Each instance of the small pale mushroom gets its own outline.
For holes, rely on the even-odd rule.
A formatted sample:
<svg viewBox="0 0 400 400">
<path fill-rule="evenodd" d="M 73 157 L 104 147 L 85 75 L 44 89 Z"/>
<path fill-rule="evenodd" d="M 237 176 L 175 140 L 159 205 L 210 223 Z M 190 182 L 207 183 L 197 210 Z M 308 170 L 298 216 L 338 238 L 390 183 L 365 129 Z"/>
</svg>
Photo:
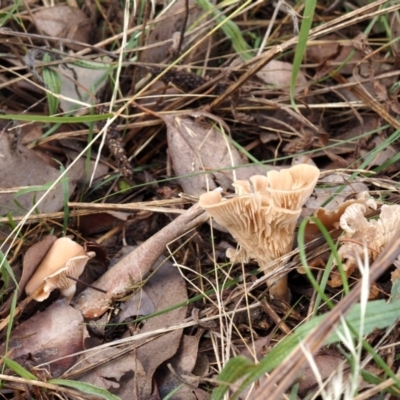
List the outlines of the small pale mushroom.
<svg viewBox="0 0 400 400">
<path fill-rule="evenodd" d="M 351 276 L 358 268 L 358 260 L 363 260 L 364 256 L 364 245 L 366 246 L 369 258 L 375 260 L 387 244 L 392 240 L 394 236 L 399 234 L 400 228 L 400 205 L 382 205 L 379 219 L 372 219 L 368 220 L 365 216 L 368 210 L 366 205 L 362 204 L 353 204 L 348 207 L 340 218 L 340 226 L 345 232 L 345 238 L 350 240 L 344 240 L 338 250 L 338 255 L 342 262 L 343 268 L 347 276 Z M 343 282 L 337 270 L 332 270 L 329 282 L 329 286 L 334 287 L 342 286 Z M 376 203 L 369 201 L 368 208 L 376 209 Z M 334 265 L 337 263 L 334 259 Z"/>
<path fill-rule="evenodd" d="M 266 273 L 271 272 L 270 264 L 291 250 L 293 243 L 296 224 L 301 212 L 301 208 L 313 191 L 319 176 L 319 169 L 311 165 L 302 164 L 279 171 L 269 171 L 266 177 L 258 175 L 250 177 L 251 184 L 247 181 L 236 181 L 233 185 L 238 195 L 230 199 L 224 199 L 219 192 L 213 191 L 200 196 L 199 204 L 221 225 L 228 229 L 239 245 L 238 253 L 230 251 L 226 254 L 234 261 L 241 261 L 246 262 L 252 259 L 258 262 L 259 266 Z M 285 300 L 289 299 L 286 273 L 268 279 L 267 283 L 270 289 L 270 293 Z M 275 263 L 272 268 L 277 269 L 282 265 Z"/>
<path fill-rule="evenodd" d="M 319 208 L 314 212 L 313 216 L 317 218 L 325 227 L 329 231 L 336 229 L 340 227 L 340 219 L 347 209 L 347 208 L 353 204 L 362 204 L 366 207 L 370 209 L 376 210 L 377 206 L 376 202 L 370 195 L 368 191 L 364 191 L 359 193 L 355 199 L 348 200 L 340 204 L 336 209 L 330 210 L 323 208 Z M 305 231 L 305 239 L 306 243 L 310 242 L 316 238 L 320 237 L 321 233 L 318 226 L 313 222 L 310 221 L 307 225 Z"/>
<path fill-rule="evenodd" d="M 68 237 L 64 237 L 56 240 L 51 247 L 30 279 L 25 288 L 26 295 L 33 295 L 33 299 L 37 301 L 42 301 L 48 298 L 51 292 L 55 289 L 59 289 L 69 302 L 71 301 L 76 289 L 76 281 L 69 278 L 69 276 L 76 279 L 81 275 L 89 259 L 94 257 L 95 253 L 90 251 L 86 253 L 83 247 Z"/>
</svg>

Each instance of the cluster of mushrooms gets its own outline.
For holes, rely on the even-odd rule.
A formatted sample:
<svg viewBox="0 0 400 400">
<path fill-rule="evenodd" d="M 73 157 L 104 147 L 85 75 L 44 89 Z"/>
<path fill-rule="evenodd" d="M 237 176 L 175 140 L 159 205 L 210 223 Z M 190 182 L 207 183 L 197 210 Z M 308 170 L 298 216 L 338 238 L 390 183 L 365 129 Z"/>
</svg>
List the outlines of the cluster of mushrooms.
<svg viewBox="0 0 400 400">
<path fill-rule="evenodd" d="M 237 195 L 230 199 L 224 199 L 218 191 L 209 192 L 200 196 L 199 203 L 216 221 L 227 229 L 238 242 L 240 248 L 236 251 L 229 251 L 228 256 L 234 261 L 241 261 L 256 260 L 261 268 L 267 273 L 280 266 L 275 261 L 291 250 L 294 238 L 294 232 L 302 207 L 313 191 L 319 177 L 319 169 L 311 165 L 301 164 L 279 171 L 269 171 L 266 176 L 257 175 L 251 177 L 250 181 L 238 180 L 233 184 Z M 95 252 L 86 252 L 83 247 L 68 237 L 63 237 L 55 241 L 26 286 L 24 291 L 37 301 L 44 301 L 54 289 L 59 289 L 69 302 L 72 298 L 76 289 L 76 279 L 81 275 L 88 260 L 95 256 Z M 271 294 L 287 300 L 289 295 L 287 284 L 287 278 L 286 273 L 274 277 L 268 280 Z"/>
<path fill-rule="evenodd" d="M 233 184 L 236 194 L 230 198 L 223 198 L 219 189 L 201 195 L 199 203 L 217 223 L 226 228 L 238 242 L 238 249 L 227 249 L 227 256 L 233 262 L 247 262 L 254 259 L 266 274 L 276 273 L 266 280 L 271 295 L 289 302 L 290 295 L 287 283 L 287 271 L 279 271 L 286 260 L 284 256 L 292 250 L 295 228 L 303 206 L 312 193 L 321 173 L 317 167 L 306 164 L 300 164 L 289 168 L 278 171 L 270 170 L 265 176 L 255 175 L 248 180 L 238 180 Z M 366 192 L 361 192 L 356 199 L 344 202 L 337 210 L 330 211 L 320 208 L 314 214 L 325 226 L 328 230 L 339 227 L 343 229 L 345 238 L 350 239 L 340 245 L 338 252 L 348 276 L 357 268 L 358 259 L 362 257 L 365 243 L 371 259 L 375 259 L 382 249 L 399 230 L 400 205 L 382 205 L 380 219 L 376 220 L 368 220 L 364 217 L 368 211 L 377 208 L 376 201 Z M 44 301 L 54 289 L 59 289 L 69 302 L 75 293 L 77 279 L 82 273 L 88 260 L 95 256 L 94 252 L 88 251 L 67 236 L 56 240 L 25 287 L 26 294 L 36 301 Z M 338 286 L 342 284 L 338 273 L 333 271 L 331 275 L 330 286 Z M 311 240 L 316 228 L 311 222 L 306 231 L 311 237 L 305 237 L 307 241 Z"/>
</svg>

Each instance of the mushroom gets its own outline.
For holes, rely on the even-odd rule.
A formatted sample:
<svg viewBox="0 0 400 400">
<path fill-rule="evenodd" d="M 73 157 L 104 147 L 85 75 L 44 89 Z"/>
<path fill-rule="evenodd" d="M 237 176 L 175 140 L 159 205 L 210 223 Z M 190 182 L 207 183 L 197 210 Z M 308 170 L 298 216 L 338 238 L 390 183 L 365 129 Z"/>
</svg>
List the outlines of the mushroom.
<svg viewBox="0 0 400 400">
<path fill-rule="evenodd" d="M 337 208 L 333 210 L 329 210 L 325 208 L 319 208 L 314 212 L 313 216 L 317 218 L 325 227 L 329 231 L 340 227 L 340 219 L 347 209 L 347 208 L 353 204 L 362 204 L 371 209 L 376 210 L 377 206 L 376 202 L 370 195 L 368 191 L 364 191 L 359 193 L 355 199 L 348 200 L 340 204 Z M 321 235 L 320 231 L 318 226 L 314 222 L 310 221 L 306 226 L 305 231 L 305 239 L 306 243 L 310 242 Z"/>
<path fill-rule="evenodd" d="M 373 209 L 378 208 L 376 203 L 373 199 L 367 205 L 356 203 L 349 206 L 340 218 L 340 226 L 345 232 L 345 239 L 351 239 L 342 241 L 338 251 L 338 255 L 343 264 L 343 268 L 347 276 L 351 276 L 357 269 L 359 259 L 363 259 L 364 255 L 364 245 L 366 246 L 369 258 L 375 260 L 384 248 L 399 231 L 400 227 L 400 205 L 382 205 L 379 219 L 372 219 L 368 220 L 365 216 L 368 210 L 367 206 Z M 332 287 L 337 287 L 343 284 L 341 277 L 337 270 L 332 270 L 328 284 Z M 336 260 L 333 261 L 334 265 L 336 265 Z"/>
<path fill-rule="evenodd" d="M 282 263 L 273 265 L 274 261 L 286 254 L 292 249 L 296 224 L 301 212 L 301 208 L 313 191 L 319 176 L 319 170 L 314 165 L 300 164 L 293 167 L 279 171 L 269 171 L 266 176 L 255 175 L 250 178 L 251 185 L 248 181 L 237 181 L 233 184 L 237 195 L 230 199 L 224 199 L 219 192 L 213 191 L 200 196 L 199 204 L 221 225 L 226 227 L 239 244 L 239 248 L 237 252 L 228 251 L 227 256 L 233 261 L 248 262 L 251 258 L 257 261 L 261 269 L 268 273 L 280 267 Z M 289 300 L 289 293 L 287 285 L 287 275 L 282 273 L 275 277 L 268 279 L 267 283 L 273 296 L 277 296 L 285 300 Z"/>
<path fill-rule="evenodd" d="M 76 281 L 69 278 L 69 276 L 76 279 L 81 275 L 88 260 L 96 255 L 91 251 L 86 253 L 83 247 L 68 237 L 64 237 L 56 240 L 50 248 L 41 262 L 37 269 L 28 282 L 25 288 L 26 295 L 32 295 L 32 298 L 37 301 L 42 301 L 48 298 L 50 294 L 54 289 L 58 288 L 68 301 L 71 301 L 76 289 Z"/>
</svg>

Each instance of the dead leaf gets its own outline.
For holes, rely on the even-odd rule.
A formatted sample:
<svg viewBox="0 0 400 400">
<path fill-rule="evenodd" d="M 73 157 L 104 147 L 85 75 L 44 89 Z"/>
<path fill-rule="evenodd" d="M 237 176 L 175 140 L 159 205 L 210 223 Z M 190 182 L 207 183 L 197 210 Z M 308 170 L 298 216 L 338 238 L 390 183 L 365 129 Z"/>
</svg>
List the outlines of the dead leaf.
<svg viewBox="0 0 400 400">
<path fill-rule="evenodd" d="M 198 353 L 199 335 L 193 336 L 184 335 L 181 342 L 179 349 L 175 356 L 169 361 L 168 365 L 163 365 L 157 373 L 156 381 L 159 388 L 160 395 L 164 398 L 166 396 L 184 382 L 189 383 L 189 385 L 185 384 L 173 395 L 176 400 L 196 400 L 196 397 L 193 393 L 193 389 L 197 387 L 199 383 L 199 378 L 191 374 L 196 364 Z"/>
<path fill-rule="evenodd" d="M 52 7 L 45 7 L 33 14 L 33 19 L 40 31 L 50 36 L 70 39 L 84 43 L 88 43 L 92 27 L 91 26 L 90 21 L 84 12 L 77 8 L 71 7 L 64 5 L 60 5 Z M 77 51 L 82 49 L 82 46 L 71 43 L 66 44 L 72 49 Z"/>
<path fill-rule="evenodd" d="M 117 394 L 124 399 L 131 399 L 135 398 L 134 393 L 138 393 L 138 399 L 149 399 L 153 393 L 153 376 L 156 370 L 161 364 L 170 359 L 176 354 L 180 345 L 183 329 L 178 329 L 163 334 L 141 346 L 136 351 L 137 357 L 145 372 L 145 375 L 139 375 L 123 386 Z M 157 297 L 156 312 L 157 312 L 186 301 L 187 297 L 186 285 L 184 280 L 178 270 L 170 263 L 167 262 L 159 268 L 145 286 L 147 291 L 153 293 L 153 302 Z M 187 307 L 183 306 L 157 316 L 146 321 L 143 328 L 139 333 L 150 332 L 183 322 L 187 312 Z"/>
<path fill-rule="evenodd" d="M 74 115 L 80 114 L 79 113 L 81 106 L 73 102 L 73 100 L 82 101 L 91 104 L 96 103 L 96 94 L 102 87 L 108 75 L 110 68 L 109 64 L 112 60 L 108 57 L 103 57 L 105 58 L 93 60 L 84 67 L 74 64 L 68 63 L 59 67 L 58 70 L 61 82 L 61 89 L 60 93 L 62 96 L 60 100 L 60 107 L 64 112 L 74 111 Z M 84 112 L 86 113 L 88 109 L 84 108 Z M 66 100 L 67 98 L 72 100 Z"/>
<path fill-rule="evenodd" d="M 27 187 L 38 186 L 48 184 L 53 182 L 60 176 L 61 172 L 46 163 L 31 150 L 22 145 L 18 145 L 16 149 L 12 149 L 7 135 L 4 134 L 0 136 L 0 170 L 2 174 L 1 188 L 5 189 L 9 188 L 26 186 Z M 34 205 L 44 192 L 43 190 L 31 191 L 29 193 L 16 196 L 15 193 L 1 193 L 0 189 L 0 214 L 7 214 L 11 212 L 15 215 L 19 215 L 23 214 Z M 49 213 L 58 211 L 63 207 L 64 201 L 63 187 L 59 182 L 54 189 L 45 197 L 37 207 L 37 210 L 41 213 Z M 69 180 L 69 189 L 70 193 L 74 191 L 76 179 L 72 175 Z M 16 201 L 21 205 L 17 205 Z"/>
<path fill-rule="evenodd" d="M 133 352 L 128 353 L 118 357 L 117 356 L 125 350 L 120 347 L 119 348 L 112 347 L 99 350 L 92 349 L 86 354 L 81 355 L 79 361 L 76 363 L 75 368 L 90 368 L 90 371 L 84 374 L 79 376 L 78 381 L 89 383 L 98 387 L 106 389 L 112 388 L 116 389 L 120 388 L 120 381 L 125 374 L 131 371 L 135 370 L 138 375 L 145 375 L 143 368 L 139 361 L 135 357 Z M 68 372 L 74 374 L 74 368 Z"/>
<path fill-rule="evenodd" d="M 347 382 L 352 379 L 350 368 L 344 357 L 340 354 L 330 350 L 326 350 L 312 357 L 315 363 L 322 381 L 326 380 L 332 376 L 336 376 L 342 367 L 343 373 L 343 383 Z M 303 397 L 309 397 L 306 396 L 309 392 L 319 388 L 319 383 L 313 370 L 307 362 L 307 366 L 302 371 L 299 380 L 298 394 Z M 379 375 L 382 371 L 373 365 L 366 365 L 365 370 L 375 375 Z M 358 390 L 361 390 L 371 385 L 359 377 Z M 330 381 L 326 390 L 329 391 L 329 387 L 333 385 L 334 381 Z"/>
<path fill-rule="evenodd" d="M 220 186 L 225 189 L 230 188 L 235 178 L 244 179 L 247 174 L 265 174 L 268 169 L 261 166 L 252 165 L 238 169 L 229 169 L 243 164 L 243 160 L 239 152 L 233 145 L 229 136 L 219 130 L 205 119 L 211 115 L 205 113 L 197 112 L 193 115 L 187 113 L 180 115 L 166 115 L 162 117 L 167 126 L 168 149 L 176 176 L 181 176 L 178 180 L 185 193 L 196 196 Z M 206 174 L 200 173 L 215 169 L 226 169 L 221 171 L 216 171 Z"/>
<path fill-rule="evenodd" d="M 293 65 L 290 63 L 278 60 L 271 60 L 268 64 L 263 67 L 260 71 L 256 73 L 256 76 L 264 82 L 270 85 L 273 85 L 274 88 L 288 90 L 290 89 L 292 72 L 293 70 Z M 307 80 L 304 74 L 300 70 L 297 78 L 295 92 L 297 94 L 306 89 L 308 86 Z"/>
<path fill-rule="evenodd" d="M 152 30 L 147 40 L 148 47 L 141 52 L 140 57 L 140 62 L 146 64 L 156 64 L 161 63 L 176 52 L 176 43 L 179 42 L 186 13 L 185 0 L 178 0 L 173 3 L 171 7 L 156 20 Z M 200 41 L 211 28 L 210 23 L 199 29 L 199 26 L 190 28 L 194 22 L 201 20 L 206 13 L 203 8 L 198 5 L 195 0 L 188 0 L 189 12 L 188 19 L 186 25 L 186 30 L 181 52 L 190 45 Z M 191 52 L 192 53 L 183 60 L 184 64 L 189 64 L 197 60 L 201 60 L 210 45 L 211 37 L 197 46 L 196 50 Z"/>
<path fill-rule="evenodd" d="M 347 60 L 346 64 L 340 69 L 340 73 L 347 75 L 351 75 L 355 65 L 363 59 L 362 54 L 354 49 L 350 40 L 342 45 L 342 48 L 338 52 L 338 41 L 343 42 L 343 37 L 334 33 L 322 37 L 317 41 L 315 41 L 312 45 L 308 46 L 306 52 L 307 56 L 311 61 L 322 64 L 327 60 L 332 67 L 334 69 L 342 65 L 345 60 Z M 361 63 L 364 73 L 364 68 L 368 68 L 366 60 Z M 331 58 L 337 56 L 333 59 Z"/>
<path fill-rule="evenodd" d="M 357 180 L 357 179 L 349 181 L 350 175 L 346 174 L 338 174 L 334 173 L 323 177 L 320 181 L 320 186 L 327 185 L 323 188 L 318 187 L 314 190 L 314 194 L 308 199 L 305 205 L 307 208 L 316 210 L 332 196 L 334 198 L 328 202 L 323 209 L 332 211 L 339 208 L 344 201 L 351 195 L 362 192 L 368 191 L 368 187 L 363 183 Z M 343 184 L 344 188 L 338 193 L 336 193 Z"/>
<path fill-rule="evenodd" d="M 154 278 L 154 274 L 149 280 L 146 285 L 137 292 L 126 302 L 122 302 L 120 306 L 120 312 L 118 315 L 118 322 L 122 322 L 131 317 L 135 316 L 139 316 L 146 315 L 154 313 L 156 310 L 155 304 L 158 302 L 152 300 L 152 281 Z M 127 246 L 123 248 L 125 255 L 132 251 L 138 246 Z M 150 295 L 151 296 L 146 292 L 150 291 Z M 161 258 L 160 262 L 164 261 Z M 118 253 L 116 256 L 118 260 Z"/>
<path fill-rule="evenodd" d="M 375 87 L 374 83 L 375 77 L 386 72 L 392 71 L 392 67 L 390 64 L 382 62 L 376 62 L 372 64 L 371 68 L 374 68 L 374 76 L 371 75 L 370 70 L 368 70 L 363 73 L 359 71 L 356 71 L 356 74 L 348 78 L 348 82 L 356 84 L 352 87 L 356 87 L 361 85 L 364 91 L 374 98 L 376 97 Z M 356 101 L 360 101 L 360 98 L 354 92 L 349 89 L 345 88 L 339 88 L 338 90 L 349 102 Z M 393 76 L 378 80 L 381 88 L 389 88 L 398 80 L 397 76 Z"/>
<path fill-rule="evenodd" d="M 63 299 L 55 302 L 42 313 L 38 313 L 22 323 L 13 330 L 9 344 L 10 353 L 8 356 L 24 365 L 28 360 L 35 365 L 48 364 L 53 377 L 59 376 L 76 362 L 78 356 L 71 356 L 69 355 L 83 350 L 83 341 L 87 331 L 81 313 L 73 308 Z M 5 349 L 3 344 L 0 348 L 0 352 L 4 354 Z"/>
<path fill-rule="evenodd" d="M 368 165 L 369 168 L 376 166 L 380 166 L 390 159 L 398 154 L 398 151 L 391 145 L 386 144 L 382 146 L 384 139 L 377 135 L 376 134 L 368 144 L 376 148 L 381 147 L 381 151 L 377 153 L 374 159 L 372 159 Z M 370 151 L 365 150 L 360 148 L 360 155 L 364 158 L 369 157 Z"/>
<path fill-rule="evenodd" d="M 322 380 L 323 381 L 328 378 L 331 374 L 335 373 L 340 367 L 340 365 L 346 365 L 346 361 L 342 355 L 331 352 L 328 354 L 318 354 L 313 357 L 315 363 L 319 373 Z M 318 387 L 318 381 L 313 370 L 308 363 L 307 366 L 302 370 L 299 381 L 299 395 L 303 396 L 309 391 Z"/>
</svg>

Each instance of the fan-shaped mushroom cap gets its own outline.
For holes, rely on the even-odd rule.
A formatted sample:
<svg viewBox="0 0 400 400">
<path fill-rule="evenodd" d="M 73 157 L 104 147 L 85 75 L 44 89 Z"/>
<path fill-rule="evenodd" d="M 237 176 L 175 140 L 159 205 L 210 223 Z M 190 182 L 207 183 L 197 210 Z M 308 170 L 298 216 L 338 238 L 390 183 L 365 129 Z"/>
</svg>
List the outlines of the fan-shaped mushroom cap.
<svg viewBox="0 0 400 400">
<path fill-rule="evenodd" d="M 71 299 L 75 291 L 76 282 L 66 277 L 67 275 L 77 278 L 81 275 L 86 264 L 89 259 L 95 256 L 95 252 L 88 252 L 86 255 L 83 247 L 68 237 L 64 237 L 56 240 L 51 247 L 37 269 L 28 282 L 25 288 L 25 292 L 29 295 L 41 288 L 38 294 L 33 298 L 38 301 L 44 301 L 55 288 L 59 288 L 63 294 Z"/>
<path fill-rule="evenodd" d="M 340 218 L 340 227 L 347 233 L 352 234 L 357 231 L 367 230 L 369 225 L 368 221 L 366 220 L 365 215 L 367 212 L 367 207 L 363 204 L 358 203 L 354 203 L 347 207 L 345 211 Z"/>
<path fill-rule="evenodd" d="M 320 175 L 320 172 L 318 168 L 312 165 L 306 164 L 299 164 L 287 169 L 283 169 L 279 171 L 270 170 L 267 174 L 269 184 L 268 191 L 271 195 L 275 204 L 283 208 L 294 210 L 301 208 L 312 193 Z"/>
<path fill-rule="evenodd" d="M 39 294 L 35 298 L 36 301 L 44 301 L 54 289 L 59 289 L 62 295 L 70 302 L 76 291 L 76 281 L 68 277 L 78 278 L 83 272 L 88 260 L 96 255 L 94 252 L 89 252 L 82 256 L 74 257 L 67 261 L 64 268 L 62 268 L 44 279 L 44 283 L 43 288 Z"/>
<path fill-rule="evenodd" d="M 300 215 L 302 206 L 312 192 L 319 176 L 319 169 L 311 165 L 301 164 L 285 170 L 268 172 L 267 177 L 259 175 L 252 176 L 250 179 L 252 186 L 246 181 L 236 181 L 233 185 L 239 195 L 231 199 L 222 199 L 221 193 L 211 192 L 201 195 L 199 203 L 218 223 L 227 228 L 240 245 L 242 259 L 255 259 L 259 264 L 261 268 L 290 250 L 294 237 L 294 231 L 297 220 Z"/>
</svg>

